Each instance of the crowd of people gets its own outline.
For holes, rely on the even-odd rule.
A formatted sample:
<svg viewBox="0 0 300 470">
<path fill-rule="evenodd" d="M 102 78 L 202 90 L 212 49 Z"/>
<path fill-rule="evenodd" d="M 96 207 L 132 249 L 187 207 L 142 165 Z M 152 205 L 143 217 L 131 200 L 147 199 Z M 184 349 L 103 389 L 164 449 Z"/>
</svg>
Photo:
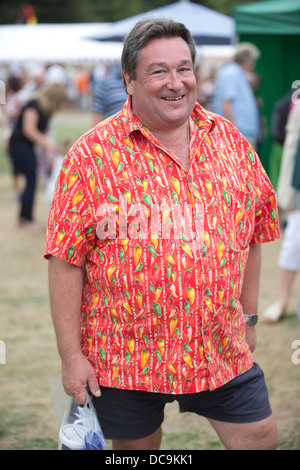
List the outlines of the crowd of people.
<svg viewBox="0 0 300 470">
<path fill-rule="evenodd" d="M 1 107 L 1 144 L 5 149 L 11 167 L 13 196 L 20 204 L 18 226 L 28 230 L 44 230 L 34 218 L 34 203 L 38 177 L 40 176 L 46 188 L 46 199 L 51 200 L 55 182 L 63 156 L 72 142 L 68 140 L 64 142 L 56 142 L 55 136 L 51 134 L 51 120 L 55 113 L 63 108 L 93 113 L 94 117 L 91 121 L 91 125 L 98 122 L 111 113 L 121 108 L 127 97 L 121 80 L 120 70 L 119 77 L 114 80 L 114 90 L 111 86 L 113 72 L 115 76 L 116 67 L 98 65 L 94 68 L 63 66 L 59 64 L 52 64 L 48 66 L 34 64 L 28 70 L 21 66 L 12 66 L 9 70 L 5 70 L 3 81 L 6 85 L 5 94 L 5 102 Z M 117 98 L 111 96 L 115 93 L 119 92 Z"/>
<path fill-rule="evenodd" d="M 54 65 L 47 70 L 37 67 L 29 78 L 19 69 L 14 71 L 8 76 L 6 93 L 6 103 L 3 107 L 4 121 L 3 144 L 10 162 L 14 197 L 19 202 L 18 226 L 27 230 L 39 230 L 43 229 L 35 219 L 34 207 L 37 184 L 39 162 L 42 162 L 46 176 L 51 174 L 55 154 L 57 150 L 57 144 L 49 131 L 49 125 L 54 114 L 63 106 L 65 98 L 65 87 Z"/>
</svg>

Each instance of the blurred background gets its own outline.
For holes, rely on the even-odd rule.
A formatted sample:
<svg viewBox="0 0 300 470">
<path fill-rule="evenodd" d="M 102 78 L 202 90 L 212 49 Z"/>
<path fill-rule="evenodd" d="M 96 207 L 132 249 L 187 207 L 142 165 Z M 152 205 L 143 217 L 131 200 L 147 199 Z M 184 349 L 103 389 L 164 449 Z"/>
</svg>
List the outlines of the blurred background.
<svg viewBox="0 0 300 470">
<path fill-rule="evenodd" d="M 275 107 L 285 95 L 290 106 L 292 93 L 297 102 L 300 97 L 300 0 L 269 0 L 252 2 L 237 0 L 170 1 L 166 0 L 83 0 L 33 0 L 29 3 L 21 0 L 2 0 L 0 4 L 0 235 L 0 370 L 0 449 L 57 449 L 57 428 L 48 378 L 60 376 L 60 366 L 50 314 L 48 293 L 47 264 L 42 255 L 45 241 L 45 230 L 26 232 L 17 227 L 18 202 L 23 183 L 13 175 L 8 149 L 8 141 L 24 105 L 48 85 L 59 83 L 65 89 L 64 100 L 51 119 L 48 135 L 58 145 L 50 169 L 43 150 L 38 149 L 38 182 L 35 210 L 38 220 L 45 228 L 55 180 L 64 154 L 77 138 L 112 111 L 112 104 L 120 107 L 126 98 L 120 78 L 120 59 L 124 37 L 142 16 L 163 16 L 185 23 L 197 43 L 198 57 L 196 66 L 199 102 L 209 110 L 213 110 L 217 75 L 232 59 L 239 44 L 245 42 L 255 45 L 260 53 L 255 70 L 250 77 L 259 111 L 261 132 L 257 152 L 276 189 L 281 164 L 283 141 L 274 136 L 273 128 Z M 284 321 L 269 326 L 260 321 L 256 357 L 265 372 L 273 408 L 279 427 L 280 449 L 300 449 L 299 362 L 292 362 L 293 344 L 299 340 L 299 322 L 296 312 L 300 285 L 294 285 L 289 298 L 288 314 Z M 203 420 L 192 416 L 181 417 L 175 407 L 171 406 L 166 411 L 165 431 L 162 449 L 222 449 L 216 436 Z M 279 282 L 279 269 L 277 263 L 281 245 L 280 241 L 263 246 L 263 265 L 260 302 L 260 312 L 275 300 Z M 106 103 L 110 91 L 116 99 Z"/>
<path fill-rule="evenodd" d="M 67 89 L 67 106 L 91 106 L 92 95 L 96 81 L 103 76 L 108 67 L 118 62 L 121 52 L 123 38 L 141 15 L 164 16 L 180 20 L 190 28 L 198 46 L 200 75 L 204 90 L 210 101 L 212 96 L 214 79 L 219 68 L 231 59 L 236 43 L 247 41 L 255 44 L 261 53 L 256 65 L 259 82 L 256 93 L 260 101 L 260 109 L 262 125 L 262 136 L 258 153 L 275 186 L 277 182 L 280 155 L 276 151 L 271 165 L 270 158 L 274 152 L 270 128 L 271 116 L 274 104 L 278 100 L 290 89 L 294 81 L 300 78 L 299 48 L 300 44 L 300 2 L 296 0 L 273 0 L 250 2 L 239 0 L 206 0 L 173 2 L 169 0 L 132 0 L 128 2 L 113 0 L 109 2 L 89 0 L 66 0 L 62 2 L 55 0 L 43 0 L 33 1 L 29 4 L 21 0 L 2 0 L 0 7 L 0 79 L 7 83 L 9 75 L 23 74 L 26 80 L 42 80 L 44 72 L 56 63 L 64 70 Z M 89 96 L 83 97 L 88 91 Z"/>
</svg>

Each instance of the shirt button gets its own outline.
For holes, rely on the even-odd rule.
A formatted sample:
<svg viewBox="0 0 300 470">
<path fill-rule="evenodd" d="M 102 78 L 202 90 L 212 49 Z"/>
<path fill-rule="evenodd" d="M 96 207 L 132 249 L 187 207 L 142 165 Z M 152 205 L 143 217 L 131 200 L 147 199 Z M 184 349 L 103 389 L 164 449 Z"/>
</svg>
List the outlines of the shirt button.
<svg viewBox="0 0 300 470">
<path fill-rule="evenodd" d="M 193 181 L 192 177 L 188 177 L 188 181 L 191 182 Z"/>
</svg>

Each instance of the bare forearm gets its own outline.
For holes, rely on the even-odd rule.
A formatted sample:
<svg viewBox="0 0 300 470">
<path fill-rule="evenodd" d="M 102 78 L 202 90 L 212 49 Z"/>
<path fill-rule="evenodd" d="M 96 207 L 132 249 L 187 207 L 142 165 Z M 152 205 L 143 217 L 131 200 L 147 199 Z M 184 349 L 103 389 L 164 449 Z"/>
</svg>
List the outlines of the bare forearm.
<svg viewBox="0 0 300 470">
<path fill-rule="evenodd" d="M 80 268 L 64 261 L 50 256 L 48 273 L 49 277 L 50 301 L 52 317 L 56 334 L 59 353 L 62 359 L 81 353 L 80 340 L 80 319 L 82 292 L 82 272 Z"/>
<path fill-rule="evenodd" d="M 243 313 L 247 315 L 257 314 L 258 307 L 259 291 L 261 260 L 261 246 L 258 244 L 251 245 L 244 277 L 244 281 L 240 301 L 243 309 Z M 245 331 L 246 341 L 252 353 L 255 350 L 256 344 L 256 328 L 245 324 Z"/>
<path fill-rule="evenodd" d="M 28 132 L 24 135 L 31 141 L 35 144 L 40 146 L 46 150 L 50 151 L 55 150 L 56 147 L 54 143 L 49 139 L 47 135 L 37 130 L 32 130 L 34 131 Z"/>
<path fill-rule="evenodd" d="M 98 382 L 94 371 L 90 363 L 84 356 L 81 350 L 81 335 L 80 320 L 83 282 L 82 277 L 82 270 L 78 267 L 54 257 L 50 257 L 49 264 L 49 279 L 51 311 L 56 334 L 59 353 L 62 361 L 62 380 L 65 391 L 68 395 L 73 396 L 78 403 L 85 403 L 87 390 L 96 396 L 100 396 L 100 391 Z"/>
<path fill-rule="evenodd" d="M 35 144 L 39 145 L 48 151 L 52 151 L 56 149 L 56 144 L 49 139 L 47 135 L 42 132 L 38 129 L 38 115 L 36 110 L 29 108 L 24 113 L 22 127 L 23 133 L 25 137 Z"/>
<path fill-rule="evenodd" d="M 244 314 L 250 315 L 253 314 L 257 314 L 259 293 L 260 274 L 261 264 L 261 246 L 257 244 L 250 245 L 250 250 L 244 277 L 242 292 L 240 297 L 240 301 L 243 308 Z"/>
</svg>

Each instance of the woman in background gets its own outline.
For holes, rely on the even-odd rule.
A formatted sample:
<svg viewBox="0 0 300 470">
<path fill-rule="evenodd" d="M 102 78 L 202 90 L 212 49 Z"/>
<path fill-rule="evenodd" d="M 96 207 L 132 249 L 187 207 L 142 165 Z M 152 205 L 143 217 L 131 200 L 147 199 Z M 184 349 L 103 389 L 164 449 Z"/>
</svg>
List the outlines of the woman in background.
<svg viewBox="0 0 300 470">
<path fill-rule="evenodd" d="M 34 199 L 36 187 L 37 173 L 37 157 L 35 147 L 40 146 L 50 155 L 56 148 L 56 144 L 48 137 L 47 132 L 49 122 L 54 113 L 62 106 L 65 94 L 64 87 L 57 83 L 51 83 L 40 90 L 34 99 L 30 100 L 23 108 L 18 119 L 14 130 L 10 138 L 9 147 L 9 151 L 15 167 L 19 173 L 23 174 L 26 180 L 25 187 L 20 199 L 21 206 L 19 216 L 19 225 L 27 229 L 34 229 L 38 228 L 33 216 Z"/>
</svg>

